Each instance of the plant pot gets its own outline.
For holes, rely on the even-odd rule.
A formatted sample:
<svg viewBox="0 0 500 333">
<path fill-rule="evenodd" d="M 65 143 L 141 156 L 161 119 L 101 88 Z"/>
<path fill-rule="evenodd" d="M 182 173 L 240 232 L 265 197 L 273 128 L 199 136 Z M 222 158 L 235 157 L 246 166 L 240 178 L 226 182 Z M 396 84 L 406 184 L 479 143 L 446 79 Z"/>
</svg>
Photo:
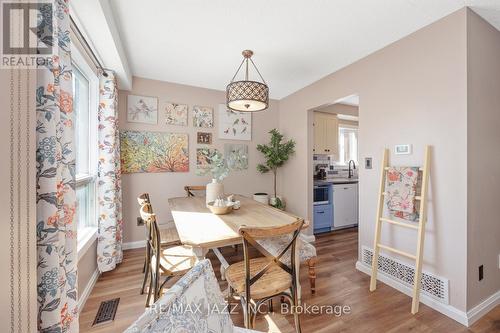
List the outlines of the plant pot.
<svg viewBox="0 0 500 333">
<path fill-rule="evenodd" d="M 285 204 L 284 198 L 280 196 L 276 196 L 275 198 L 274 196 L 269 199 L 269 203 L 270 205 L 279 209 L 284 210 L 286 205 Z"/>
<path fill-rule="evenodd" d="M 269 195 L 266 193 L 255 193 L 253 196 L 253 200 L 254 200 L 261 203 L 268 205 L 269 203 Z"/>
<path fill-rule="evenodd" d="M 216 200 L 218 198 L 224 195 L 224 189 L 223 184 L 214 179 L 213 178 L 211 183 L 207 184 L 206 189 L 206 203 L 212 202 Z"/>
</svg>

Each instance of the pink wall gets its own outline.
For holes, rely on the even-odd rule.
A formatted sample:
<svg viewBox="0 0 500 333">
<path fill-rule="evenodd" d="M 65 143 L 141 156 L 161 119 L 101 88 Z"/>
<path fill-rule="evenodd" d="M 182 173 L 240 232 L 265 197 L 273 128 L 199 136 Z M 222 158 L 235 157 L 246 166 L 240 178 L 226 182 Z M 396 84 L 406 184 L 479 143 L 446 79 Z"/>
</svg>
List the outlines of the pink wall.
<svg viewBox="0 0 500 333">
<path fill-rule="evenodd" d="M 374 168 L 370 170 L 359 168 L 360 213 L 359 246 L 373 247 L 373 239 L 379 181 L 379 167 L 383 147 L 393 148 L 395 144 L 413 144 L 414 153 L 408 156 L 391 156 L 390 163 L 397 165 L 419 165 L 423 163 L 423 153 L 425 145 L 433 145 L 433 159 L 431 170 L 429 214 L 424 255 L 424 270 L 450 280 L 450 305 L 462 311 L 466 311 L 466 260 L 459 260 L 467 256 L 466 234 L 467 228 L 467 148 L 466 9 L 462 9 L 337 72 L 326 77 L 280 101 L 280 128 L 288 135 L 294 135 L 298 143 L 296 157 L 284 167 L 282 189 L 289 202 L 291 212 L 312 217 L 312 173 L 310 164 L 312 152 L 312 134 L 309 110 L 353 94 L 360 95 L 359 118 L 359 130 L 360 158 L 372 157 Z M 382 242 L 409 252 L 415 252 L 416 239 L 412 231 L 384 226 Z"/>
<path fill-rule="evenodd" d="M 467 283 L 468 287 L 467 308 L 470 309 L 489 296 L 500 290 L 500 270 L 499 266 L 500 246 L 500 225 L 498 215 L 498 202 L 500 195 L 500 156 L 498 145 L 500 141 L 500 32 L 472 11 L 468 11 L 467 20 L 468 44 L 467 48 L 468 78 L 468 142 L 467 147 L 468 169 L 468 240 Z M 478 265 L 484 265 L 484 277 L 483 281 L 478 280 Z"/>
<path fill-rule="evenodd" d="M 119 103 L 120 129 L 148 131 L 155 131 L 189 133 L 189 151 L 190 171 L 183 173 L 146 173 L 124 174 L 122 178 L 123 195 L 124 243 L 144 240 L 144 229 L 136 225 L 136 218 L 138 214 L 137 195 L 143 192 L 150 193 L 155 212 L 158 216 L 160 223 L 172 219 L 167 202 L 168 198 L 186 195 L 183 189 L 184 185 L 205 185 L 210 181 L 209 176 L 196 176 L 196 147 L 208 147 L 196 144 L 196 132 L 200 131 L 213 133 L 213 143 L 210 147 L 217 148 L 223 153 L 225 143 L 234 143 L 247 144 L 249 148 L 249 166 L 248 170 L 232 172 L 224 181 L 225 188 L 227 192 L 250 195 L 256 192 L 272 192 L 272 179 L 270 174 L 263 175 L 257 172 L 256 165 L 262 161 L 261 153 L 257 152 L 255 148 L 257 144 L 267 142 L 269 138 L 268 131 L 278 127 L 278 105 L 277 101 L 271 101 L 269 109 L 264 112 L 256 113 L 252 116 L 252 141 L 242 141 L 222 140 L 218 139 L 218 105 L 225 103 L 225 92 L 214 90 L 134 77 L 132 91 L 119 91 Z M 126 122 L 127 94 L 154 96 L 159 98 L 158 124 L 154 125 L 133 123 Z M 161 108 L 166 101 L 189 104 L 189 127 L 165 125 L 165 118 Z M 214 128 L 210 129 L 197 128 L 193 127 L 192 116 L 192 109 L 193 105 L 210 106 L 214 108 Z"/>
</svg>

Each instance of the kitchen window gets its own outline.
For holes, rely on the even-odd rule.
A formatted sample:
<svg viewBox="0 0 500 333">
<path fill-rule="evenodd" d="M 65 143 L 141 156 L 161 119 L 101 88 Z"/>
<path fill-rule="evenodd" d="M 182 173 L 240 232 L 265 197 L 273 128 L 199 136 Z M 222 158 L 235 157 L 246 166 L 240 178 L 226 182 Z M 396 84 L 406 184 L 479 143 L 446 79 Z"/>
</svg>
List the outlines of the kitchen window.
<svg viewBox="0 0 500 333">
<path fill-rule="evenodd" d="M 96 188 L 97 170 L 97 121 L 98 95 L 98 82 L 97 77 L 78 50 L 75 47 L 72 51 L 72 70 L 74 126 L 75 132 L 74 142 L 76 149 L 75 153 L 76 157 L 76 194 L 77 204 L 76 208 L 78 243 L 78 249 L 79 253 L 95 239 L 97 232 Z"/>
<path fill-rule="evenodd" d="M 339 165 L 346 165 L 350 160 L 354 160 L 357 165 L 358 163 L 358 130 L 356 127 L 344 125 L 339 125 Z"/>
</svg>

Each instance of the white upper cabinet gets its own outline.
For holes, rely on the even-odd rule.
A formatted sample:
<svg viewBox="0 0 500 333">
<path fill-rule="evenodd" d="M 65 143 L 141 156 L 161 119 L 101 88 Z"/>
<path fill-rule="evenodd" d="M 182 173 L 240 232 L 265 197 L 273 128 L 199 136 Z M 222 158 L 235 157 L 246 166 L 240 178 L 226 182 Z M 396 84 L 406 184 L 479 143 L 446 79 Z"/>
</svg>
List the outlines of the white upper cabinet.
<svg viewBox="0 0 500 333">
<path fill-rule="evenodd" d="M 332 114 L 325 113 L 319 112 L 314 112 L 314 148 L 313 152 L 316 154 L 328 154 L 326 155 L 338 154 L 338 119 L 336 115 Z"/>
</svg>

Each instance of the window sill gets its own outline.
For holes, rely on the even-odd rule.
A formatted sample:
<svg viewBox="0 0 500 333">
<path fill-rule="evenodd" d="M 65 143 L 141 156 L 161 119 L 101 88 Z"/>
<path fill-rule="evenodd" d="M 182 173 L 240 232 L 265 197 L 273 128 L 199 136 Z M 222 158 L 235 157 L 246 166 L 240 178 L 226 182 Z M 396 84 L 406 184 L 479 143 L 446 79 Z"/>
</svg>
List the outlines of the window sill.
<svg viewBox="0 0 500 333">
<path fill-rule="evenodd" d="M 97 227 L 88 227 L 80 230 L 78 230 L 77 249 L 78 256 L 78 260 L 80 260 L 85 254 L 97 238 Z"/>
</svg>

